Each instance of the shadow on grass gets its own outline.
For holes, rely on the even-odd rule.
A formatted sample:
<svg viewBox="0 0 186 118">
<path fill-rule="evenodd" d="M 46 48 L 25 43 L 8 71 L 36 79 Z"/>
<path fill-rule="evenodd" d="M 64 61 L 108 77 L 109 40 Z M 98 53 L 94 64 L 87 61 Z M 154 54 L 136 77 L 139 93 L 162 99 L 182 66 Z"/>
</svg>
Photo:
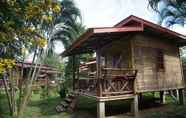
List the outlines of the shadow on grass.
<svg viewBox="0 0 186 118">
<path fill-rule="evenodd" d="M 26 111 L 23 118 L 62 118 L 60 117 L 67 118 L 96 118 L 96 114 L 97 104 L 95 100 L 90 98 L 82 97 L 78 97 L 77 104 L 77 106 L 74 113 L 68 113 L 60 114 L 55 111 L 55 107 L 63 100 L 60 97 L 56 96 L 50 97 L 46 99 L 41 99 L 39 95 L 38 94 L 34 94 L 36 95 L 33 95 L 31 101 L 30 101 Z M 110 116 L 122 114 L 129 112 L 130 112 L 130 108 L 131 100 L 121 100 L 117 101 L 114 101 L 106 102 L 106 116 Z M 153 94 L 145 94 L 145 95 L 141 101 L 139 102 L 140 110 L 152 109 L 152 111 L 157 108 L 164 106 L 160 104 L 158 99 L 156 98 L 155 100 L 152 95 Z M 9 114 L 8 110 L 8 106 L 6 98 L 6 96 L 2 95 L 0 95 L 0 113 L 4 113 L 2 114 L 4 115 L 0 114 L 0 118 L 10 118 L 8 114 Z"/>
<path fill-rule="evenodd" d="M 8 102 L 6 97 L 5 93 L 0 93 L 0 118 L 11 118 L 9 110 Z M 1 90 L 0 92 L 2 92 Z"/>
<path fill-rule="evenodd" d="M 73 114 L 69 114 L 69 117 L 72 118 L 95 118 L 96 116 L 97 103 L 96 102 L 94 99 L 83 97 L 78 97 L 76 110 L 75 111 Z M 51 98 L 38 100 L 34 100 L 30 102 L 29 106 L 34 107 L 39 107 L 40 111 L 40 113 L 43 115 L 41 116 L 46 116 L 59 115 L 55 110 L 56 105 L 57 105 L 63 100 L 59 97 L 55 97 Z M 121 114 L 125 113 L 130 112 L 130 108 L 131 100 L 121 100 L 117 101 L 114 101 L 106 102 L 106 116 L 109 116 Z M 150 94 L 143 97 L 142 101 L 139 102 L 140 109 L 146 109 L 159 107 L 163 106 L 156 101 L 159 99 L 154 99 Z"/>
<path fill-rule="evenodd" d="M 130 112 L 130 106 L 132 101 L 130 100 L 120 100 L 116 101 L 112 101 L 106 102 L 106 107 L 105 105 L 106 111 L 106 116 L 111 116 L 115 115 L 122 114 Z M 78 101 L 76 112 L 85 112 L 89 114 L 89 115 L 94 117 L 95 118 L 96 116 L 96 110 L 97 104 L 95 100 L 90 98 L 82 97 L 80 97 L 79 96 Z M 160 103 L 158 98 L 155 98 L 151 95 L 153 94 L 146 94 L 146 96 L 145 94 L 140 102 L 139 100 L 139 107 L 140 107 L 139 109 L 141 110 L 157 108 L 164 106 L 165 105 L 160 104 Z"/>
<path fill-rule="evenodd" d="M 55 107 L 63 100 L 59 97 L 57 96 L 55 97 L 51 97 L 44 99 L 38 98 L 40 99 L 34 100 L 33 100 L 29 103 L 29 107 L 35 108 L 39 108 L 38 110 L 40 111 L 37 111 L 41 114 L 43 115 L 41 116 L 50 116 L 59 114 L 55 111 Z"/>
</svg>

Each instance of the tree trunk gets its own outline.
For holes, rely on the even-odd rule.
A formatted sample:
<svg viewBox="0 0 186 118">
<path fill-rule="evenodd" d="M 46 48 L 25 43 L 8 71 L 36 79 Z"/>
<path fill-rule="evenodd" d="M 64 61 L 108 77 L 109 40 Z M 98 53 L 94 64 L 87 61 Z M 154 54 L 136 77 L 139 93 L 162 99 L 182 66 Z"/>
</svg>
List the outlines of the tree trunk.
<svg viewBox="0 0 186 118">
<path fill-rule="evenodd" d="M 29 99 L 29 97 L 31 93 L 32 89 L 32 83 L 35 76 L 38 64 L 36 63 L 35 67 L 34 68 L 34 72 L 33 69 L 31 68 L 29 72 L 28 77 L 25 84 L 26 84 L 24 89 L 22 90 L 22 94 L 23 98 L 22 96 L 19 106 L 18 116 L 19 115 L 20 117 L 23 113 L 25 109 Z M 34 52 L 34 56 L 32 61 L 32 65 L 34 62 L 36 57 L 37 51 L 37 47 L 36 50 Z M 32 70 L 33 72 L 32 74 Z M 32 79 L 29 79 L 30 78 Z"/>
<path fill-rule="evenodd" d="M 8 89 L 7 77 L 7 73 L 4 73 L 3 76 L 3 82 L 5 89 L 6 94 L 8 102 L 10 113 L 14 112 L 13 111 L 11 106 L 12 106 L 10 95 L 10 93 Z"/>
</svg>

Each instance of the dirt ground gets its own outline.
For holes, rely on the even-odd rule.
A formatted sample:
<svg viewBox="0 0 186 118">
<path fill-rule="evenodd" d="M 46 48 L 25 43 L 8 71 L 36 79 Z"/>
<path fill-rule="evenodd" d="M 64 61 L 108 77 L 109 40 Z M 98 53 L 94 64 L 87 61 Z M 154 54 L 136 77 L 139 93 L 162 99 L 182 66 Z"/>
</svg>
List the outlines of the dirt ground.
<svg viewBox="0 0 186 118">
<path fill-rule="evenodd" d="M 117 101 L 106 103 L 106 114 L 107 118 L 145 118 L 147 117 L 147 115 L 158 112 L 160 113 L 163 112 L 168 112 L 173 110 L 173 105 L 177 104 L 176 102 L 171 100 L 171 98 L 167 98 L 166 103 L 167 104 L 160 104 L 160 102 L 158 98 L 154 98 L 146 96 L 145 96 L 139 104 L 139 112 L 137 116 L 135 117 L 134 116 L 130 111 L 130 102 L 132 101 L 127 101 L 125 100 L 121 101 Z M 87 105 L 81 105 L 81 103 L 79 103 L 77 110 L 73 116 L 72 118 L 96 118 L 96 102 L 92 101 L 87 102 L 86 100 Z M 82 102 L 83 104 L 83 101 Z M 80 115 L 81 114 L 83 115 Z"/>
</svg>

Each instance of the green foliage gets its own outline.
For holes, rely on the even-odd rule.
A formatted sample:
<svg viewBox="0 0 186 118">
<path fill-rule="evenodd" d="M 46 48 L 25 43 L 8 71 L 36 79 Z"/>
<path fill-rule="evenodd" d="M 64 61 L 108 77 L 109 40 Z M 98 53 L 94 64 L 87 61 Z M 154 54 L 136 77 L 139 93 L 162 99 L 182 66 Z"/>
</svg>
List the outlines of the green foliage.
<svg viewBox="0 0 186 118">
<path fill-rule="evenodd" d="M 164 21 L 166 26 L 170 26 L 175 24 L 179 24 L 183 25 L 186 24 L 186 1 L 184 0 L 147 0 L 149 1 L 149 5 L 150 5 L 152 9 L 159 13 L 160 19 L 160 23 L 164 23 Z"/>
<path fill-rule="evenodd" d="M 63 6 L 61 10 L 61 16 L 63 17 L 57 17 L 57 20 L 55 21 L 59 22 L 59 24 L 57 23 L 56 22 L 55 31 L 52 37 L 52 42 L 57 40 L 62 42 L 65 48 L 67 48 L 72 42 L 74 40 L 84 31 L 84 28 L 81 23 L 81 15 L 79 9 L 77 8 L 72 0 L 62 0 L 61 2 L 61 6 Z M 79 20 L 80 22 L 77 21 Z"/>
<path fill-rule="evenodd" d="M 0 56 L 3 57 L 13 57 L 20 56 L 21 54 L 21 49 L 24 47 L 31 48 L 33 43 L 39 39 L 43 39 L 45 34 L 51 27 L 56 18 L 55 16 L 60 12 L 60 5 L 58 1 L 46 0 L 33 1 L 29 0 L 1 0 L 0 3 L 0 8 L 1 6 L 0 13 L 0 43 Z"/>
<path fill-rule="evenodd" d="M 0 57 L 3 58 L 13 58 L 20 61 L 21 57 L 25 54 L 22 54 L 22 49 L 33 50 L 34 52 L 34 58 L 43 55 L 43 49 L 47 42 L 50 38 L 49 37 L 52 27 L 53 29 L 53 24 L 56 20 L 56 15 L 60 14 L 61 8 L 60 2 L 51 0 L 1 0 L 0 3 L 0 8 L 1 6 L 0 13 Z M 9 106 L 12 115 L 17 116 L 20 114 L 22 114 L 29 100 L 30 92 L 31 92 L 32 82 L 33 81 L 36 76 L 37 78 L 36 67 L 33 72 L 33 74 L 31 70 L 28 76 L 32 79 L 28 79 L 25 83 L 25 85 L 24 90 L 20 90 L 22 95 L 20 95 L 20 103 L 17 103 L 15 98 L 13 94 L 16 94 L 16 85 L 12 84 L 10 84 L 11 92 L 6 89 L 7 94 L 7 98 L 9 98 L 9 103 L 11 103 Z M 9 82 L 11 83 L 15 82 L 8 79 L 10 80 Z M 17 79 L 15 76 L 13 77 Z M 48 43 L 50 43 L 49 40 Z M 12 96 L 9 95 L 11 94 Z M 19 107 L 18 109 L 16 108 Z"/>
<path fill-rule="evenodd" d="M 52 36 L 51 43 L 53 43 L 56 41 L 61 41 L 65 49 L 69 49 L 68 48 L 72 43 L 75 40 L 85 31 L 85 27 L 82 25 L 81 20 L 81 15 L 79 9 L 77 8 L 72 0 L 62 0 L 61 3 L 62 7 L 63 6 L 61 14 L 63 17 L 58 18 L 58 22 L 59 20 L 61 23 L 56 25 L 55 28 L 54 34 Z M 65 64 L 65 69 L 64 69 L 66 81 L 66 85 L 67 85 L 71 86 L 72 80 L 71 81 L 72 77 L 72 57 L 69 57 L 67 62 Z M 77 55 L 75 60 L 77 65 L 75 66 L 79 65 L 80 61 L 79 59 L 80 57 L 78 56 Z M 53 48 L 53 47 L 54 46 L 50 47 Z M 82 57 L 82 58 L 86 59 L 83 57 Z"/>
<path fill-rule="evenodd" d="M 62 61 L 62 58 L 58 55 L 54 53 L 48 53 L 47 58 L 40 59 L 43 61 L 40 63 L 45 64 L 49 66 L 57 68 L 59 71 L 63 71 L 64 69 L 64 65 Z"/>
</svg>

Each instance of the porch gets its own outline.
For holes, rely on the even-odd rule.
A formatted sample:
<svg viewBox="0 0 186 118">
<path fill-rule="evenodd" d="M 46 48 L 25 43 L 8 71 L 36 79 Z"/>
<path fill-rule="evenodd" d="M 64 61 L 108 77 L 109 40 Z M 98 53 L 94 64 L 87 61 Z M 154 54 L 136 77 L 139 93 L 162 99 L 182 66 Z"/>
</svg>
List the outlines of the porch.
<svg viewBox="0 0 186 118">
<path fill-rule="evenodd" d="M 102 68 L 101 71 L 100 79 L 98 78 L 96 78 L 96 72 L 91 72 L 95 74 L 88 74 L 87 78 L 82 78 L 78 76 L 79 77 L 74 80 L 74 91 L 79 94 L 81 95 L 85 95 L 91 97 L 95 97 L 98 101 L 101 99 L 109 100 L 111 99 L 109 98 L 114 98 L 110 100 L 118 99 L 116 98 L 122 99 L 129 98 L 133 96 L 135 92 L 135 88 L 134 83 L 135 85 L 135 80 L 137 72 L 137 70 L 120 68 Z M 90 71 L 89 73 L 91 73 Z"/>
<path fill-rule="evenodd" d="M 87 71 L 86 75 L 84 72 L 84 77 L 82 77 L 82 75 L 78 68 L 74 68 L 74 75 L 73 86 L 74 92 L 76 95 L 83 96 L 95 99 L 97 102 L 97 118 L 105 118 L 105 106 L 106 102 L 110 101 L 121 100 L 130 99 L 132 100 L 131 105 L 131 111 L 135 114 L 137 114 L 138 110 L 138 97 L 136 91 L 135 85 L 135 81 L 137 73 L 137 70 L 126 68 L 108 68 L 100 67 L 99 69 L 99 65 L 96 60 L 95 66 L 96 64 L 96 70 L 92 71 Z"/>
</svg>

